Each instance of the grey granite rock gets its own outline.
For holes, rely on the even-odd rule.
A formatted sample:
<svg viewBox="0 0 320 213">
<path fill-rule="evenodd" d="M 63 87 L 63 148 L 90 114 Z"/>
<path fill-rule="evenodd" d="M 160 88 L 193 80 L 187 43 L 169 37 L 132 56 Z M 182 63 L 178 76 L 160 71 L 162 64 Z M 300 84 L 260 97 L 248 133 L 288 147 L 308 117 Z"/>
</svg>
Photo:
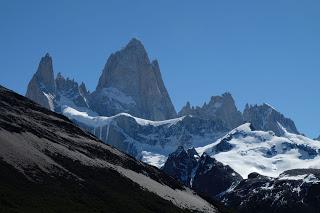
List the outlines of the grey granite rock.
<svg viewBox="0 0 320 213">
<path fill-rule="evenodd" d="M 238 126 L 243 123 L 242 116 L 241 112 L 237 110 L 237 108 L 231 94 L 229 93 L 225 93 L 221 96 L 212 96 L 211 99 L 208 104 L 205 103 L 202 107 L 196 106 L 198 107 L 191 107 L 191 106 L 189 102 L 187 102 L 186 106 L 184 106 L 178 114 L 180 116 L 187 115 L 191 115 L 199 117 L 206 119 L 214 119 L 212 120 L 218 119 L 224 122 L 226 126 L 230 129 L 232 129 Z"/>
<path fill-rule="evenodd" d="M 243 178 L 229 166 L 225 165 L 211 157 L 205 153 L 199 158 L 198 164 L 193 180 L 192 184 L 192 188 L 196 191 L 204 195 L 206 195 L 212 198 L 216 198 L 222 193 L 229 189 L 230 187 L 238 184 Z"/>
<path fill-rule="evenodd" d="M 238 212 L 242 213 L 253 212 L 265 213 L 274 212 L 280 213 L 284 212 L 297 213 L 303 212 L 318 213 L 320 208 L 320 196 L 319 198 L 320 188 L 319 182 L 320 174 L 320 170 L 316 169 L 295 169 L 286 171 L 281 174 L 277 178 L 264 176 L 257 173 L 253 173 L 249 174 L 248 178 L 241 181 L 237 186 L 223 194 L 220 199 L 227 206 L 232 208 Z"/>
<path fill-rule="evenodd" d="M 205 153 L 200 157 L 194 148 L 186 150 L 181 146 L 174 152 L 170 154 L 165 164 L 162 168 L 164 172 L 173 177 L 181 182 L 185 185 L 193 189 L 201 194 L 216 200 L 219 196 L 219 194 L 227 190 L 233 185 L 234 186 L 242 180 L 242 177 L 237 173 L 230 167 L 219 162 Z"/>
<path fill-rule="evenodd" d="M 60 112 L 62 107 L 67 107 L 80 108 L 89 110 L 89 105 L 88 101 L 90 93 L 87 91 L 86 87 L 83 82 L 79 87 L 77 82 L 68 78 L 66 80 L 59 72 L 56 78 L 54 78 L 53 62 L 51 57 L 48 53 L 43 57 L 42 57 L 37 70 L 30 82 L 29 82 L 26 94 L 26 96 L 35 102 L 53 111 Z"/>
<path fill-rule="evenodd" d="M 54 110 L 54 108 L 52 100 L 54 98 L 55 90 L 55 86 L 54 75 L 53 70 L 52 59 L 48 53 L 43 57 L 42 57 L 37 70 L 35 74 L 33 76 L 30 82 L 29 82 L 26 94 L 26 97 L 45 107 L 49 109 Z"/>
<path fill-rule="evenodd" d="M 284 134 L 284 130 L 281 128 L 284 127 L 288 132 L 292 133 L 299 134 L 299 133 L 294 123 L 291 119 L 287 118 L 282 114 L 269 105 L 268 104 L 256 105 L 250 105 L 250 106 L 247 104 L 243 113 L 243 117 L 246 122 L 250 122 L 255 129 L 258 130 L 269 131 L 273 131 L 277 136 L 281 136 Z"/>
<path fill-rule="evenodd" d="M 102 115 L 109 116 L 123 112 L 127 112 L 135 116 L 152 120 L 163 120 L 176 117 L 176 112 L 163 82 L 160 71 L 159 66 L 157 61 L 150 62 L 146 50 L 140 41 L 136 39 L 132 39 L 123 49 L 111 55 L 108 59 L 103 71 L 96 89 L 92 94 L 90 98 L 93 110 Z"/>
<path fill-rule="evenodd" d="M 167 160 L 165 164 L 162 169 L 167 174 L 173 177 L 183 183 L 184 185 L 189 186 L 192 180 L 194 171 L 196 169 L 197 165 L 197 160 L 199 157 L 194 148 L 188 149 L 189 150 L 184 150 L 183 146 L 179 146 L 177 150 L 169 155 Z"/>
<path fill-rule="evenodd" d="M 56 111 L 58 112 L 65 106 L 69 106 L 75 108 L 88 108 L 89 110 L 89 106 L 88 99 L 89 93 L 86 89 L 86 87 L 84 83 L 83 83 L 79 86 L 77 82 L 68 78 L 64 78 L 61 73 L 58 73 L 56 79 L 55 78 L 56 86 L 56 96 L 55 100 L 56 106 Z"/>
</svg>

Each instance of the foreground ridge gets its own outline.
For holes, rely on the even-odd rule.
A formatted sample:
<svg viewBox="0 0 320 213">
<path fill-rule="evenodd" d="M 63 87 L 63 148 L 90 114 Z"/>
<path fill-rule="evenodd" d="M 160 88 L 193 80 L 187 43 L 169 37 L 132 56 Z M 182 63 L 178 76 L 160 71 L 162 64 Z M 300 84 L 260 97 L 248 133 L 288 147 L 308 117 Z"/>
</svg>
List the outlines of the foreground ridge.
<svg viewBox="0 0 320 213">
<path fill-rule="evenodd" d="M 36 104 L 28 99 L 0 86 L 0 166 L 1 170 L 0 177 L 1 204 L 0 208 L 1 212 L 24 212 L 28 211 L 35 212 L 41 212 L 43 208 L 53 212 L 89 212 L 93 211 L 120 212 L 127 212 L 128 208 L 135 212 L 152 212 L 160 210 L 166 212 L 188 212 L 192 211 L 207 212 L 218 212 L 215 207 L 159 170 L 138 161 L 103 143 L 96 138 L 77 127 L 68 119 L 62 115 L 53 112 Z"/>
</svg>

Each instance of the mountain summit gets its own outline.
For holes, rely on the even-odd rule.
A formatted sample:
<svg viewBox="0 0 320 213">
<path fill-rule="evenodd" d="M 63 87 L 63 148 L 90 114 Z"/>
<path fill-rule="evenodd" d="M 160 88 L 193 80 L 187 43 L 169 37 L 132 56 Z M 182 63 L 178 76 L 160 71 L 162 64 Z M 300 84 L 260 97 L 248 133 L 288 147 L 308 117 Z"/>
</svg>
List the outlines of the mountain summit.
<svg viewBox="0 0 320 213">
<path fill-rule="evenodd" d="M 206 119 L 211 119 L 218 120 L 216 119 L 223 121 L 226 126 L 230 129 L 234 128 L 238 126 L 243 122 L 241 113 L 237 108 L 235 104 L 235 102 L 231 94 L 227 92 L 219 96 L 212 96 L 208 104 L 206 103 L 201 107 L 198 106 L 196 107 L 191 106 L 189 102 L 183 107 L 179 113 L 180 116 L 189 115 L 197 116 Z"/>
<path fill-rule="evenodd" d="M 176 112 L 164 84 L 162 79 L 158 62 L 154 61 L 150 62 L 148 55 L 142 43 L 134 37 L 122 50 L 118 51 L 110 56 L 103 70 L 96 89 L 91 96 L 92 107 L 98 114 L 108 116 L 117 114 L 123 112 L 127 112 L 135 116 L 152 120 L 163 120 L 176 117 Z"/>
<path fill-rule="evenodd" d="M 50 55 L 48 53 L 43 57 L 42 57 L 37 70 L 30 82 L 29 82 L 26 94 L 26 97 L 34 101 L 44 107 L 53 111 L 57 112 L 61 112 L 64 107 L 72 107 L 78 109 L 82 111 L 90 111 L 87 99 L 88 99 L 89 93 L 83 83 L 79 86 L 77 82 L 68 78 L 64 78 L 61 73 L 56 74 L 58 75 L 54 79 L 53 61 Z"/>
<path fill-rule="evenodd" d="M 26 96 L 41 105 L 53 111 L 60 112 L 66 107 L 71 107 L 81 111 L 89 112 L 93 114 L 98 114 L 104 116 L 111 116 L 119 113 L 126 112 L 138 117 L 153 120 L 164 120 L 176 117 L 176 112 L 170 98 L 162 79 L 158 62 L 155 60 L 151 62 L 143 45 L 139 40 L 133 38 L 124 48 L 109 57 L 100 77 L 96 90 L 92 93 L 88 92 L 84 84 L 79 85 L 76 81 L 65 78 L 59 73 L 55 80 L 54 75 L 52 59 L 47 53 L 41 60 L 38 69 L 29 83 Z"/>
<path fill-rule="evenodd" d="M 249 105 L 247 104 L 244 110 L 243 115 L 244 120 L 251 123 L 255 129 L 259 130 L 268 131 L 273 131 L 277 136 L 281 136 L 287 131 L 291 133 L 299 134 L 294 122 L 290 119 L 285 117 L 284 115 L 279 112 L 274 108 L 268 104 L 265 103 L 261 105 Z"/>
<path fill-rule="evenodd" d="M 30 82 L 29 82 L 26 94 L 26 98 L 27 97 L 33 100 L 43 106 L 49 109 L 53 110 L 53 105 L 51 100 L 50 102 L 50 94 L 53 94 L 55 91 L 55 85 L 53 67 L 52 60 L 51 56 L 47 53 L 44 57 L 42 57 L 37 70 Z"/>
</svg>

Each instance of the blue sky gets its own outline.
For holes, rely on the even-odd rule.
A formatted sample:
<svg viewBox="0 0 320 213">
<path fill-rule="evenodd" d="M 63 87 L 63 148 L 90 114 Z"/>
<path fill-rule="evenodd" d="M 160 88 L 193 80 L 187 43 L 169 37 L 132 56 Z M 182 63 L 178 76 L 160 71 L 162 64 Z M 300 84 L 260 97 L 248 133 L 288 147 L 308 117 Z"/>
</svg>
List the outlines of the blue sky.
<svg viewBox="0 0 320 213">
<path fill-rule="evenodd" d="M 189 100 L 193 105 L 201 105 L 212 96 L 228 91 L 232 93 L 240 110 L 244 108 L 245 103 L 269 103 L 288 117 L 294 120 L 299 130 L 311 137 L 319 136 L 320 129 L 320 1 L 313 0 L 299 1 L 291 0 L 245 1 L 230 0 L 190 1 L 121 1 L 81 1 L 32 1 L 1 0 L 0 5 L 0 84 L 1 84 L 24 95 L 28 83 L 36 69 L 40 58 L 48 51 L 54 59 L 54 70 L 78 81 L 84 81 L 91 92 L 95 88 L 104 65 L 109 55 L 125 45 L 134 36 L 143 42 L 151 59 L 158 59 L 165 83 L 177 110 Z"/>
</svg>

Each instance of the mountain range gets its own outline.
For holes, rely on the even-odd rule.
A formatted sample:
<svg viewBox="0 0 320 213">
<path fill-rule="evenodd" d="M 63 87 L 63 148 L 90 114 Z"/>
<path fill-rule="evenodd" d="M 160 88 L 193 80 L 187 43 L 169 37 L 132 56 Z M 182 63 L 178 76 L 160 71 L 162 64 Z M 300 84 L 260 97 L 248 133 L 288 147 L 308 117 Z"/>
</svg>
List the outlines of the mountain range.
<svg viewBox="0 0 320 213">
<path fill-rule="evenodd" d="M 227 92 L 219 96 L 212 96 L 209 102 L 199 106 L 192 106 L 189 102 L 177 113 L 162 80 L 159 63 L 155 60 L 151 61 L 142 43 L 134 38 L 124 48 L 110 55 L 100 77 L 95 90 L 91 94 L 83 83 L 79 84 L 73 80 L 63 77 L 59 72 L 55 77 L 52 58 L 48 53 L 41 59 L 37 70 L 28 85 L 26 97 L 48 109 L 65 116 L 89 135 L 95 136 L 99 140 L 131 156 L 135 159 L 157 167 L 180 182 L 183 186 L 191 188 L 211 201 L 215 200 L 237 211 L 252 212 L 256 209 L 267 209 L 266 212 L 282 212 L 290 206 L 290 210 L 316 212 L 318 197 L 314 197 L 313 193 L 318 190 L 319 176 L 320 145 L 318 141 L 307 138 L 297 130 L 294 122 L 268 104 L 256 105 L 246 105 L 243 112 L 239 111 L 231 94 Z M 290 199 L 299 203 L 294 206 Z M 271 203 L 272 196 L 277 198 Z"/>
<path fill-rule="evenodd" d="M 102 142 L 92 135 L 75 126 L 67 117 L 44 108 L 28 99 L 0 86 L 0 166 L 1 170 L 0 177 L 0 212 L 127 212 L 129 208 L 131 212 L 218 212 L 217 208 L 172 178 L 156 168 L 140 162 Z"/>
</svg>

